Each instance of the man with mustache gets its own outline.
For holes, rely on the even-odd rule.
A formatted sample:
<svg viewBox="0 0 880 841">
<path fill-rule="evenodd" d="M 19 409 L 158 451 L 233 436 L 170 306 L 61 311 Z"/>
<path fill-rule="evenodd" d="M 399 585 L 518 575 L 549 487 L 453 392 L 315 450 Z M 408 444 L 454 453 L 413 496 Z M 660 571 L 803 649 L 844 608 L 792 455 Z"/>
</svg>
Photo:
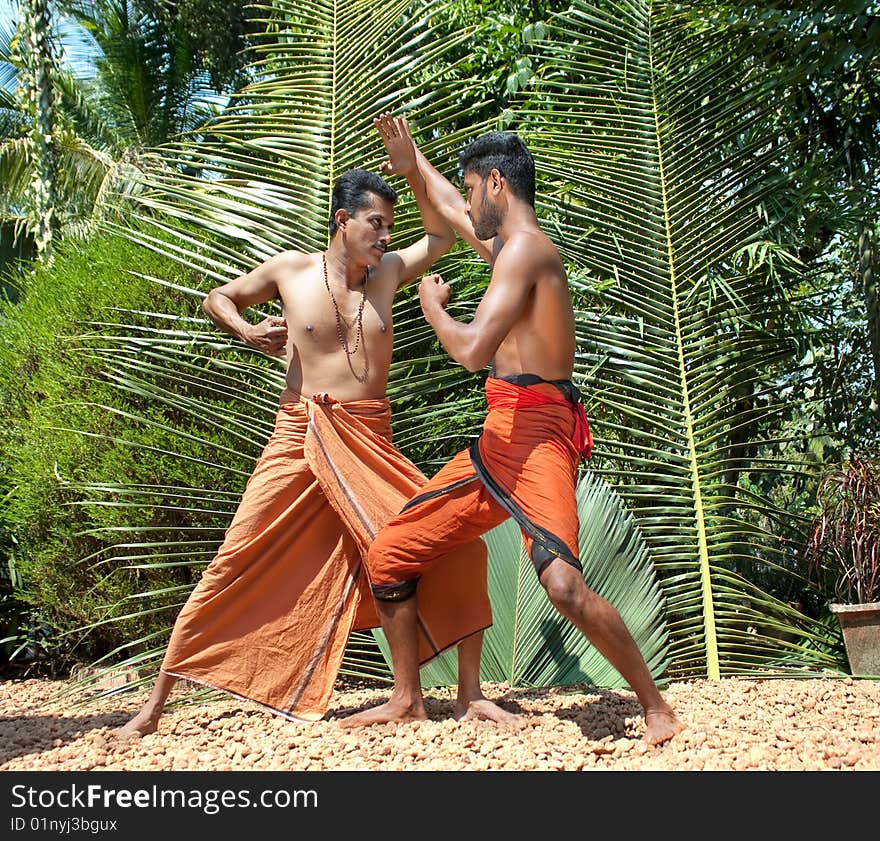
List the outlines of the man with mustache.
<svg viewBox="0 0 880 841">
<path fill-rule="evenodd" d="M 397 291 L 429 268 L 454 243 L 454 233 L 426 199 L 424 181 L 414 163 L 412 144 L 405 138 L 383 136 L 391 170 L 405 171 L 421 212 L 425 235 L 408 247 L 389 252 L 397 194 L 379 175 L 359 168 L 345 173 L 334 185 L 329 223 L 330 245 L 321 253 L 281 252 L 245 274 L 211 291 L 202 308 L 218 327 L 265 354 L 287 359 L 286 387 L 280 397 L 274 432 L 258 461 L 220 549 L 179 614 L 154 689 L 143 707 L 118 733 L 124 737 L 154 732 L 172 687 L 182 678 L 247 698 L 288 719 L 313 720 L 324 715 L 351 631 L 379 626 L 364 557 L 378 530 L 426 480 L 391 443 L 390 409 L 386 393 L 393 344 L 392 305 Z M 428 582 L 420 612 L 415 655 L 422 664 L 456 644 L 459 652 L 459 684 L 454 716 L 509 721 L 516 718 L 483 697 L 478 677 L 483 630 L 492 623 L 486 578 L 486 546 L 478 537 L 437 564 L 445 572 Z M 283 313 L 252 323 L 241 315 L 247 308 L 278 299 Z"/>
</svg>

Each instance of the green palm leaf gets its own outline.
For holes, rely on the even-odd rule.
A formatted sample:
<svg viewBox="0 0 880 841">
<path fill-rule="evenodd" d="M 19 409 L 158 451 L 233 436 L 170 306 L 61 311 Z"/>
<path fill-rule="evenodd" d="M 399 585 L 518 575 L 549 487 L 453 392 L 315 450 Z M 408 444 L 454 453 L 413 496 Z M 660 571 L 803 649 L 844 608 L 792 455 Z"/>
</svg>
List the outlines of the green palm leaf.
<svg viewBox="0 0 880 841">
<path fill-rule="evenodd" d="M 775 436 L 798 375 L 797 336 L 769 326 L 785 322 L 787 289 L 797 277 L 751 255 L 772 253 L 774 230 L 768 223 L 769 173 L 790 154 L 765 127 L 776 104 L 750 56 L 747 38 L 736 39 L 719 20 L 706 21 L 702 9 L 646 2 L 590 4 L 576 0 L 549 28 L 534 94 L 523 107 L 520 127 L 538 153 L 538 168 L 545 176 L 543 212 L 550 216 L 585 306 L 578 319 L 578 371 L 596 419 L 597 468 L 611 479 L 633 511 L 655 558 L 668 604 L 674 673 L 718 675 L 834 665 L 816 646 L 824 629 L 749 582 L 766 568 L 802 582 L 791 543 L 779 527 L 788 515 L 737 484 L 745 469 L 755 468 L 793 479 L 804 466 L 780 461 Z M 777 625 L 801 639 L 798 645 L 779 637 Z M 788 368 L 788 392 L 779 373 Z"/>
<path fill-rule="evenodd" d="M 768 129 L 776 103 L 749 52 L 748 42 L 689 4 L 574 1 L 533 44 L 534 81 L 504 118 L 535 150 L 539 174 L 539 212 L 566 261 L 576 298 L 578 341 L 575 376 L 584 389 L 597 443 L 583 523 L 624 522 L 616 548 L 603 532 L 581 539 L 588 581 L 619 607 L 656 675 L 668 660 L 670 676 L 796 673 L 837 666 L 826 627 L 765 590 L 766 575 L 803 587 L 790 517 L 747 477 L 750 471 L 791 483 L 810 471 L 808 465 L 780 460 L 781 420 L 799 392 L 799 345 L 787 302 L 798 268 L 777 236 L 775 214 L 795 173 L 782 170 L 783 141 Z M 449 27 L 455 3 L 382 2 L 277 3 L 266 11 L 270 36 L 257 52 L 256 81 L 194 139 L 160 149 L 162 166 L 141 181 L 131 238 L 201 274 L 206 288 L 175 287 L 197 302 L 211 284 L 227 281 L 282 248 L 324 248 L 332 180 L 351 166 L 377 167 L 382 151 L 371 120 L 380 110 L 406 110 L 424 150 L 443 172 L 454 173 L 457 147 L 492 125 L 467 118 L 482 106 L 482 83 L 469 77 L 460 57 L 480 32 Z M 155 329 L 98 326 L 81 344 L 97 357 L 120 393 L 140 401 L 138 418 L 179 439 L 178 455 L 211 463 L 226 482 L 223 458 L 211 459 L 199 429 L 230 428 L 229 448 L 254 456 L 268 431 L 281 371 L 260 365 L 237 343 L 205 333 L 201 322 L 171 326 L 157 313 Z M 491 533 L 492 555 L 518 567 L 492 565 L 496 628 L 487 634 L 486 670 L 504 680 L 612 682 L 608 667 L 556 618 L 509 528 Z M 388 391 L 396 408 L 395 441 L 430 473 L 441 441 L 451 446 L 478 429 L 483 398 L 470 375 L 445 361 L 409 293 L 395 307 L 396 354 Z M 128 537 L 88 562 L 129 565 L 202 562 L 211 539 L 195 527 L 154 533 L 134 520 Z M 116 505 L 178 497 L 182 512 L 194 517 L 210 503 L 197 488 L 106 484 Z M 456 283 L 457 314 L 468 314 L 487 275 L 460 251 L 439 265 Z M 405 194 L 398 207 L 396 237 L 403 245 L 419 234 L 415 205 Z M 358 637 L 354 669 L 376 675 L 367 640 Z M 636 519 L 630 524 L 600 481 L 606 479 Z M 181 603 L 183 586 L 159 595 Z M 107 504 L 96 486 L 85 503 Z M 132 597 L 150 602 L 148 587 Z"/>
<path fill-rule="evenodd" d="M 472 33 L 461 31 L 438 39 L 435 19 L 443 3 L 428 4 L 417 21 L 404 15 L 407 3 L 359 4 L 274 4 L 271 22 L 276 34 L 259 50 L 255 67 L 261 77 L 242 92 L 230 110 L 191 140 L 160 149 L 162 165 L 143 178 L 134 215 L 139 224 L 118 227 L 127 237 L 174 259 L 213 282 L 225 281 L 282 247 L 317 249 L 325 245 L 331 182 L 350 166 L 378 166 L 381 144 L 371 119 L 395 103 L 421 107 L 412 116 L 428 130 L 452 110 L 461 90 L 435 79 L 444 52 L 454 49 Z M 234 340 L 205 331 L 206 320 L 120 312 L 114 321 L 96 325 L 77 341 L 77 352 L 116 389 L 124 406 L 109 405 L 98 408 L 141 428 L 154 428 L 164 443 L 156 455 L 181 462 L 189 460 L 216 473 L 218 487 L 243 487 L 246 474 L 225 464 L 224 450 L 256 458 L 272 427 L 284 373 L 275 359 L 251 365 L 257 355 Z M 169 483 L 107 481 L 67 486 L 81 496 L 79 506 L 131 508 L 131 526 L 98 526 L 88 532 L 105 546 L 83 562 L 112 574 L 184 569 L 207 563 L 222 538 L 222 527 L 197 525 L 206 517 L 231 517 L 235 496 Z M 427 401 L 438 393 L 430 368 L 444 368 L 443 385 L 453 389 L 470 376 L 461 368 L 449 369 L 420 313 L 414 294 L 396 302 L 397 354 L 388 395 L 412 408 L 411 420 L 399 427 L 404 442 L 424 441 L 425 423 L 439 423 Z M 173 618 L 192 584 L 152 585 L 148 576 L 142 589 L 131 593 L 124 604 L 106 605 L 98 622 L 124 621 L 152 611 Z M 387 678 L 387 670 L 370 635 L 353 635 L 341 670 L 347 674 Z M 402 194 L 395 227 L 404 243 L 418 237 L 421 228 L 414 201 Z M 141 650 L 155 638 L 150 633 L 124 647 L 137 654 L 118 663 L 122 650 L 115 651 L 107 668 L 157 666 L 161 650 L 144 660 Z M 194 311 L 206 290 L 173 285 L 174 290 L 192 297 Z M 110 447 L 134 446 L 118 436 L 105 441 Z M 172 514 L 189 525 L 171 530 L 167 521 Z M 211 443 L 214 432 L 227 442 L 219 448 Z M 466 262 L 460 254 L 450 256 L 450 265 Z M 466 294 L 457 306 L 468 306 Z"/>
<path fill-rule="evenodd" d="M 438 16 L 451 4 L 440 0 L 419 4 L 419 15 L 409 16 L 409 0 L 390 0 L 384 3 L 273 3 L 270 24 L 275 36 L 255 49 L 254 71 L 262 77 L 241 91 L 221 117 L 199 130 L 199 143 L 184 142 L 164 147 L 165 175 L 148 179 L 140 213 L 149 223 L 156 213 L 175 220 L 175 231 L 199 251 L 207 231 L 215 241 L 203 257 L 175 250 L 173 255 L 221 280 L 242 272 L 281 249 L 319 250 L 326 245 L 332 183 L 347 169 L 361 167 L 376 169 L 384 154 L 371 120 L 385 110 L 410 109 L 415 129 L 428 136 L 450 115 L 459 113 L 467 88 L 438 77 L 450 70 L 443 58 L 458 53 L 474 32 L 442 27 Z M 404 244 L 415 237 L 419 227 L 415 203 L 408 201 L 398 208 L 396 227 Z M 445 162 L 464 139 L 460 132 L 426 144 L 426 152 Z M 169 229 L 157 226 L 157 238 L 144 237 L 145 244 L 161 250 Z M 209 181 L 188 174 L 192 171 L 208 174 Z"/>
</svg>

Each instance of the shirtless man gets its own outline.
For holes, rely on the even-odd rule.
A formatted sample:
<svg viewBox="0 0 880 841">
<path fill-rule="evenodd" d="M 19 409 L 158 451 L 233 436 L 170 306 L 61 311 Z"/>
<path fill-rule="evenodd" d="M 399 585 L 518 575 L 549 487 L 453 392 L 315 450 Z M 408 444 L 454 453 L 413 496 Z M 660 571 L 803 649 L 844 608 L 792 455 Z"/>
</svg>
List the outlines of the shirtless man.
<svg viewBox="0 0 880 841">
<path fill-rule="evenodd" d="M 684 727 L 658 689 L 641 654 L 617 610 L 586 585 L 578 557 L 578 527 L 575 487 L 580 457 L 589 457 L 592 441 L 577 389 L 571 383 L 575 350 L 574 318 L 565 269 L 555 246 L 541 230 L 534 208 L 534 161 L 517 134 L 492 131 L 473 142 L 459 157 L 467 199 L 417 151 L 417 161 L 431 203 L 447 222 L 492 266 L 491 280 L 470 322 L 454 320 L 445 310 L 451 291 L 439 275 L 429 275 L 420 282 L 419 293 L 423 312 L 449 356 L 472 372 L 492 364 L 485 386 L 489 409 L 480 439 L 445 465 L 382 530 L 368 552 L 373 589 L 392 656 L 395 686 L 387 703 L 342 719 L 341 727 L 423 719 L 425 714 L 413 650 L 418 583 L 434 559 L 513 516 L 522 529 L 525 544 L 540 581 L 553 605 L 587 637 L 631 685 L 644 709 L 647 744 L 656 745 L 669 740 Z M 410 138 L 405 119 L 383 115 L 386 132 Z"/>
<path fill-rule="evenodd" d="M 274 713 L 301 721 L 323 716 L 350 630 L 378 626 L 362 561 L 371 538 L 426 478 L 391 445 L 390 413 L 386 392 L 392 353 L 392 303 L 398 290 L 428 269 L 455 241 L 454 233 L 427 201 L 424 181 L 415 164 L 415 150 L 407 137 L 387 134 L 377 119 L 389 157 L 384 170 L 405 175 L 418 203 L 426 233 L 411 246 L 389 252 L 397 194 L 379 175 L 362 169 L 346 172 L 335 184 L 329 225 L 330 245 L 323 253 L 282 252 L 208 294 L 202 308 L 216 325 L 262 353 L 287 359 L 286 381 L 273 434 L 257 464 L 220 549 L 179 614 L 154 689 L 142 709 L 117 732 L 122 737 L 154 733 L 176 680 L 184 678 L 253 700 Z M 467 545 L 456 573 L 456 585 L 441 595 L 478 606 L 453 611 L 435 590 L 435 626 L 425 631 L 433 646 L 423 661 L 454 645 L 459 647 L 459 684 L 454 716 L 510 721 L 516 718 L 483 697 L 478 678 L 483 631 L 491 622 L 482 540 Z M 280 298 L 283 316 L 268 316 L 255 325 L 241 316 L 247 308 Z"/>
</svg>

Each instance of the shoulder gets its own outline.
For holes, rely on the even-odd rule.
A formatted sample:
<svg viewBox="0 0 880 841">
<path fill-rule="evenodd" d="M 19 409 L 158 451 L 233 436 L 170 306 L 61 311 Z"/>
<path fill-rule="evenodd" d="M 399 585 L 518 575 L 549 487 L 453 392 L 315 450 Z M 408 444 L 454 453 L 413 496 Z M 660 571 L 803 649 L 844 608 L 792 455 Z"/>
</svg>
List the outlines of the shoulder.
<svg viewBox="0 0 880 841">
<path fill-rule="evenodd" d="M 518 275 L 534 277 L 536 272 L 542 272 L 551 267 L 561 266 L 561 259 L 555 246 L 541 230 L 526 230 L 520 232 L 516 232 L 505 241 L 497 251 L 493 264 L 493 277 L 496 272 L 505 274 L 514 273 Z"/>
<path fill-rule="evenodd" d="M 402 277 L 407 273 L 405 262 L 396 251 L 387 251 L 382 257 L 378 266 L 371 269 L 370 274 L 370 280 L 373 287 L 381 286 L 394 294 L 401 282 Z"/>
<path fill-rule="evenodd" d="M 306 253 L 294 250 L 284 250 L 273 255 L 260 264 L 248 274 L 252 276 L 257 276 L 279 283 L 294 277 L 301 272 L 313 269 L 320 259 L 320 253 Z"/>
<path fill-rule="evenodd" d="M 292 270 L 300 270 L 305 269 L 313 265 L 320 260 L 320 252 L 307 253 L 291 249 L 278 252 L 263 263 L 264 266 L 271 265 L 278 268 L 284 268 Z"/>
</svg>

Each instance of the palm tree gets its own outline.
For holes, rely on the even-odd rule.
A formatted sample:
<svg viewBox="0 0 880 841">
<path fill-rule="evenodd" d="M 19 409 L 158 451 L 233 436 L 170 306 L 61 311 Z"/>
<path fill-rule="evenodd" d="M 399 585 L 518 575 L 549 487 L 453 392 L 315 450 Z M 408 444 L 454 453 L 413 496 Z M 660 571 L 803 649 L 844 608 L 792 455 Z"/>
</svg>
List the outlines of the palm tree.
<svg viewBox="0 0 880 841">
<path fill-rule="evenodd" d="M 410 3 L 324 5 L 276 4 L 268 24 L 276 33 L 274 40 L 260 47 L 256 64 L 263 77 L 244 89 L 224 115 L 199 130 L 199 142 L 167 144 L 162 151 L 165 169 L 146 180 L 140 197 L 139 230 L 119 230 L 203 274 L 206 287 L 188 290 L 196 301 L 212 284 L 244 271 L 284 246 L 313 251 L 326 245 L 330 183 L 348 167 L 379 164 L 381 144 L 372 127 L 372 117 L 399 102 L 413 106 L 409 113 L 429 155 L 450 170 L 457 148 L 481 126 L 441 135 L 445 119 L 481 104 L 481 81 L 459 79 L 443 61 L 477 35 L 473 30 L 454 31 L 442 25 L 448 2 L 423 3 L 421 18 L 409 16 Z M 106 376 L 124 393 L 228 431 L 231 446 L 256 456 L 271 429 L 276 394 L 282 389 L 282 369 L 250 366 L 253 355 L 230 340 L 178 321 L 165 319 L 152 336 L 132 326 L 129 333 L 103 329 L 81 338 L 82 351 L 103 359 Z M 531 568 L 523 563 L 522 541 L 511 524 L 490 536 L 493 598 L 504 606 L 486 643 L 488 677 L 519 682 L 592 680 L 619 686 L 619 676 L 572 630 L 560 626 Z M 427 429 L 446 429 L 445 453 L 474 431 L 482 409 L 470 374 L 447 364 L 411 293 L 396 303 L 396 354 L 389 394 L 398 411 L 395 433 L 398 446 L 414 448 Z M 581 489 L 587 567 L 598 590 L 617 600 L 656 675 L 666 668 L 663 607 L 649 553 L 631 518 L 604 481 L 586 479 Z M 134 523 L 130 536 L 107 535 L 108 546 L 93 562 L 125 568 L 190 564 L 209 553 L 202 530 L 182 530 L 175 541 Z M 129 505 L 148 498 L 168 500 L 195 517 L 216 489 L 172 488 L 106 481 L 76 488 L 100 505 Z M 372 635 L 354 634 L 342 668 L 346 673 L 388 678 Z M 155 666 L 167 627 L 108 654 L 111 667 Z M 190 587 L 183 585 L 171 591 L 142 590 L 102 621 L 120 621 L 134 613 L 182 603 Z M 466 313 L 486 278 L 473 259 L 461 252 L 450 255 L 444 265 L 455 276 L 472 275 L 473 281 L 459 284 L 458 307 Z M 415 204 L 406 198 L 399 209 L 396 225 L 404 242 L 419 235 Z M 448 656 L 423 672 L 425 682 L 455 682 L 454 662 Z M 241 489 L 242 477 L 221 474 L 216 487 Z M 422 465 L 439 459 L 436 438 L 429 438 Z M 180 457 L 184 459 L 192 426 L 179 436 Z M 233 399 L 236 406 L 219 411 L 205 407 Z M 155 419 L 138 414 L 132 421 L 155 424 Z M 191 169 L 211 175 L 207 181 L 189 173 Z M 448 428 L 451 417 L 459 418 L 460 426 Z M 347 33 L 360 33 L 353 43 Z"/>
<path fill-rule="evenodd" d="M 790 193 L 795 174 L 785 168 L 793 153 L 771 132 L 776 101 L 745 36 L 699 7 L 650 3 L 587 3 L 574 1 L 549 30 L 539 82 L 517 125 L 543 155 L 539 164 L 554 185 L 545 191 L 547 212 L 557 216 L 560 244 L 591 306 L 579 319 L 580 368 L 597 418 L 602 467 L 627 502 L 654 552 L 668 604 L 673 637 L 671 656 L 674 674 L 744 674 L 832 664 L 823 628 L 757 585 L 766 572 L 803 582 L 786 512 L 740 483 L 745 470 L 777 475 L 780 482 L 793 482 L 809 466 L 788 459 L 777 447 L 780 424 L 802 381 L 798 324 L 793 321 L 787 297 L 799 279 L 797 261 L 786 247 L 772 209 Z"/>
<path fill-rule="evenodd" d="M 2 177 L 2 220 L 24 228 L 36 242 L 38 254 L 47 254 L 52 235 L 83 237 L 95 232 L 99 223 L 138 187 L 139 173 L 163 164 L 150 150 L 201 124 L 221 110 L 228 98 L 226 90 L 243 79 L 236 54 L 247 34 L 248 22 L 243 3 L 218 2 L 211 7 L 177 9 L 173 3 L 144 3 L 137 0 L 22 0 L 22 17 L 15 39 L 0 29 L 0 63 L 4 84 L 0 108 L 5 118 L 0 135 L 0 173 Z"/>
<path fill-rule="evenodd" d="M 60 37 L 48 1 L 27 0 L 15 38 L 0 32 L 0 62 L 6 83 L 2 102 L 4 118 L 0 146 L 0 170 L 3 186 L 0 196 L 0 217 L 7 227 L 14 224 L 16 238 L 21 230 L 35 242 L 38 258 L 49 259 L 54 236 L 84 236 L 92 231 L 108 209 L 111 195 L 128 192 L 136 182 L 132 177 L 134 171 L 157 161 L 130 148 L 125 139 L 95 106 L 88 83 L 79 79 L 61 66 L 59 54 Z"/>
<path fill-rule="evenodd" d="M 530 38 L 532 80 L 504 114 L 468 126 L 468 114 L 478 114 L 488 94 L 481 80 L 472 78 L 459 46 L 480 41 L 482 30 L 448 28 L 455 2 L 355 3 L 274 3 L 265 23 L 274 36 L 259 47 L 254 68 L 260 75 L 222 116 L 200 131 L 199 143 L 168 144 L 161 152 L 166 168 L 144 182 L 135 240 L 203 273 L 206 287 L 187 290 L 195 300 L 211 285 L 245 271 L 282 247 L 315 250 L 325 246 L 330 183 L 347 167 L 377 165 L 381 153 L 370 119 L 384 109 L 406 111 L 427 155 L 451 175 L 459 146 L 483 130 L 502 123 L 522 133 L 536 154 L 541 180 L 539 210 L 566 261 L 579 299 L 577 377 L 587 393 L 598 445 L 590 470 L 618 493 L 646 544 L 632 555 L 641 558 L 644 582 L 659 574 L 659 597 L 644 597 L 648 629 L 669 628 L 669 672 L 673 677 L 791 674 L 842 665 L 827 629 L 779 596 L 780 582 L 809 586 L 796 552 L 799 523 L 748 479 L 755 472 L 781 485 L 810 474 L 809 464 L 789 457 L 779 431 L 804 379 L 800 327 L 788 298 L 801 273 L 777 211 L 791 202 L 793 149 L 774 132 L 775 93 L 743 34 L 702 7 L 651 2 L 573 2 L 546 22 L 543 38 Z M 212 343 L 228 397 L 250 374 L 233 342 L 181 325 L 153 339 L 151 359 L 120 350 L 133 340 L 123 334 L 82 339 L 106 354 L 108 375 L 122 390 L 147 392 L 159 404 L 184 403 L 188 385 L 211 389 L 212 376 L 201 376 Z M 401 398 L 396 423 L 406 441 L 428 423 L 479 416 L 469 375 L 446 363 L 411 299 L 405 296 L 397 305 L 398 345 L 389 394 Z M 210 416 L 255 451 L 268 430 L 271 386 L 266 386 L 234 413 Z M 463 252 L 454 252 L 440 267 L 449 277 L 469 276 L 456 299 L 461 312 L 468 313 L 486 273 Z M 526 590 L 497 624 L 510 628 L 541 625 L 541 610 Z M 551 643 L 555 666 L 499 669 L 527 680 L 565 679 L 565 642 Z M 403 242 L 417 234 L 414 204 L 404 202 L 398 219 Z M 493 655 L 500 664 L 520 663 L 516 641 Z M 589 566 L 603 545 L 597 537 L 582 549 Z M 191 538 L 184 536 L 170 551 L 185 555 Z M 614 511 L 614 492 L 596 491 Z M 369 651 L 361 648 L 358 661 L 368 672 Z M 211 175 L 207 181 L 188 174 L 187 167 Z M 467 423 L 453 428 L 453 447 Z M 126 555 L 109 545 L 107 559 Z M 136 489 L 113 486 L 120 498 Z"/>
<path fill-rule="evenodd" d="M 56 201 L 57 162 L 56 157 L 56 98 L 52 78 L 56 62 L 52 39 L 49 32 L 49 0 L 25 0 L 21 5 L 22 18 L 18 34 L 21 63 L 26 81 L 25 109 L 29 117 L 28 150 L 32 164 L 28 169 L 28 182 L 25 191 L 29 199 L 27 218 L 35 242 L 37 255 L 43 259 L 50 259 L 54 222 L 53 217 Z"/>
</svg>

